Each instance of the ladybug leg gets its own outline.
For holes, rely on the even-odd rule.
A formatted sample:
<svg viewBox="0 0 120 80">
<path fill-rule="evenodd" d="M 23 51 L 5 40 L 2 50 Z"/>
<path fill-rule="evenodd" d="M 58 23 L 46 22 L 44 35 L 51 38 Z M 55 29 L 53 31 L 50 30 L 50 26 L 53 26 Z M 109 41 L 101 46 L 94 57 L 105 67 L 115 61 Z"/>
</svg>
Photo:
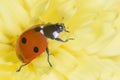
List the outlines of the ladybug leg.
<svg viewBox="0 0 120 80">
<path fill-rule="evenodd" d="M 68 42 L 70 40 L 74 40 L 74 38 L 69 38 L 65 40 L 63 40 L 60 38 L 55 38 L 55 40 L 62 42 Z"/>
<path fill-rule="evenodd" d="M 47 60 L 50 66 L 51 68 L 52 66 L 52 65 L 50 61 L 49 57 L 51 54 L 49 52 L 48 46 L 46 49 L 46 52 L 48 56 L 47 55 Z"/>
<path fill-rule="evenodd" d="M 20 66 L 19 69 L 15 72 L 17 72 L 21 71 L 22 67 L 23 67 L 30 63 L 29 61 L 28 63 L 26 63 Z"/>
</svg>

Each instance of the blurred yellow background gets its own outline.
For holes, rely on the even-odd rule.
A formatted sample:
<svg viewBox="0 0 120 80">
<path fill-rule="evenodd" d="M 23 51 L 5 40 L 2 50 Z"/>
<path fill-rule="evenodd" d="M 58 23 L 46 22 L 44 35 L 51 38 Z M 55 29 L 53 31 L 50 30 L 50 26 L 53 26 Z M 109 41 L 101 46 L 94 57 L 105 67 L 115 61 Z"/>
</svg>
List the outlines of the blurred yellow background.
<svg viewBox="0 0 120 80">
<path fill-rule="evenodd" d="M 120 0 L 0 0 L 0 80 L 120 80 L 120 24 Z M 15 44 L 18 37 L 24 30 L 29 28 L 33 25 L 40 23 L 47 23 L 49 22 L 53 23 L 60 22 L 64 23 L 69 30 L 71 32 L 68 34 L 63 32 L 60 36 L 61 38 L 65 39 L 69 37 L 73 37 L 75 40 L 67 42 L 68 43 L 61 43 L 53 40 L 49 40 L 49 45 L 50 51 L 53 55 L 54 56 L 50 56 L 51 63 L 53 64 L 53 68 L 50 68 L 47 62 L 47 57 L 45 53 L 44 53 L 37 58 L 33 60 L 30 64 L 24 67 L 21 72 L 17 73 L 16 71 L 21 64 L 22 64 L 18 59 L 16 55 L 15 48 Z"/>
</svg>

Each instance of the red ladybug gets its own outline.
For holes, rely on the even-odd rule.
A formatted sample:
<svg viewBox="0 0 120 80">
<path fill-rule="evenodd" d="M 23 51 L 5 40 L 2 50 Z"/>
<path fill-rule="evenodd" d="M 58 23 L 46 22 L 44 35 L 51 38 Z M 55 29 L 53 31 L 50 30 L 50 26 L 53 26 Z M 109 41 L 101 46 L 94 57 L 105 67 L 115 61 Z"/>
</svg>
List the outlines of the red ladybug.
<svg viewBox="0 0 120 80">
<path fill-rule="evenodd" d="M 22 34 L 17 41 L 16 46 L 16 53 L 18 57 L 24 64 L 20 66 L 18 70 L 17 71 L 18 73 L 21 69 L 21 68 L 29 63 L 34 59 L 44 52 L 46 49 L 46 52 L 48 56 L 48 58 L 47 59 L 50 66 L 51 67 L 52 67 L 52 63 L 51 65 L 49 58 L 50 53 L 49 52 L 47 38 L 48 38 L 62 42 L 66 42 L 70 40 L 72 40 L 72 38 L 69 38 L 65 40 L 63 40 L 60 38 L 58 38 L 59 33 L 63 31 L 68 32 L 70 32 L 66 30 L 64 25 L 63 23 L 59 23 L 53 24 L 49 23 L 47 24 L 35 25 L 34 27 L 28 30 L 23 33 Z"/>
</svg>

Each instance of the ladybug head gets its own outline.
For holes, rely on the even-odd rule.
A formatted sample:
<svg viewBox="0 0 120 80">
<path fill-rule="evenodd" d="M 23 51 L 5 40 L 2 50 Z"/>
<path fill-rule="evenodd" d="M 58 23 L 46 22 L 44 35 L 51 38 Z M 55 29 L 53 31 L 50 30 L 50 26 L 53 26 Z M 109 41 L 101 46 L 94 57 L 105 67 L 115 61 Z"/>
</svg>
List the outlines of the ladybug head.
<svg viewBox="0 0 120 80">
<path fill-rule="evenodd" d="M 63 31 L 64 30 L 66 32 L 70 32 L 68 31 L 67 31 L 63 23 L 57 23 L 55 24 L 56 28 L 56 31 L 59 33 Z"/>
<path fill-rule="evenodd" d="M 59 33 L 63 31 L 68 32 L 70 31 L 67 31 L 63 23 L 57 23 L 53 24 L 49 23 L 47 24 L 46 24 L 40 27 L 36 27 L 35 30 L 36 31 L 44 33 L 44 35 L 48 38 L 54 39 L 58 37 Z"/>
</svg>

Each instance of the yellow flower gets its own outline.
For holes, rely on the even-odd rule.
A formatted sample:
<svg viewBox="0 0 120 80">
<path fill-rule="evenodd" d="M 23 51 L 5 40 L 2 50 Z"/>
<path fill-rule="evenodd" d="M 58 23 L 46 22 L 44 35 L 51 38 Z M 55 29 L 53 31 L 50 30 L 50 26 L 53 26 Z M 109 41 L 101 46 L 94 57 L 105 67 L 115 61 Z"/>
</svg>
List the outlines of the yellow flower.
<svg viewBox="0 0 120 80">
<path fill-rule="evenodd" d="M 120 4 L 119 6 L 120 2 L 119 0 L 0 0 L 0 79 L 3 80 L 120 80 L 120 67 L 120 40 L 120 8 L 119 10 Z M 16 55 L 15 48 L 16 41 L 19 35 L 25 30 L 36 24 L 43 23 L 47 23 L 50 22 L 52 23 L 61 22 L 65 24 L 70 31 L 70 35 L 63 32 L 60 36 L 64 39 L 71 37 L 75 38 L 75 40 L 67 42 L 68 43 L 61 43 L 53 40 L 49 40 L 49 44 L 50 52 L 55 56 L 50 56 L 51 63 L 53 64 L 53 68 L 50 68 L 47 62 L 47 55 L 44 53 L 35 59 L 28 65 L 23 68 L 20 72 L 16 72 L 16 71 L 22 63 L 19 61 Z"/>
</svg>

